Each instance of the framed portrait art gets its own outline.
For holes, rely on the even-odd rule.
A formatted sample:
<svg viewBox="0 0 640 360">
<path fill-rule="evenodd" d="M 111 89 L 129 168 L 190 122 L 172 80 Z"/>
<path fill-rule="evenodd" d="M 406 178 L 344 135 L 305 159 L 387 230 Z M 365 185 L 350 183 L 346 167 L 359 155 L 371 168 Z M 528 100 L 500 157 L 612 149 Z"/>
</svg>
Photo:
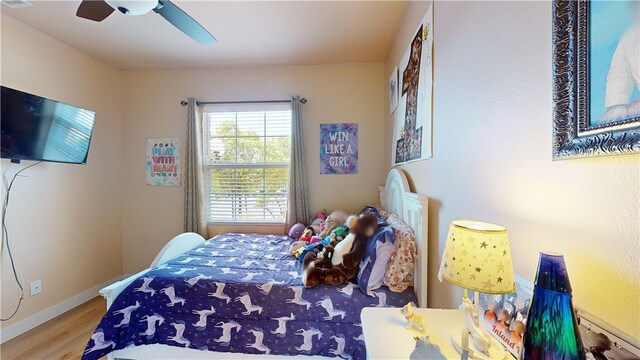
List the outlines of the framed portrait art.
<svg viewBox="0 0 640 360">
<path fill-rule="evenodd" d="M 553 158 L 557 160 L 584 157 L 635 154 L 640 153 L 640 27 L 640 0 L 621 1 L 585 0 L 569 1 L 553 0 Z"/>
</svg>

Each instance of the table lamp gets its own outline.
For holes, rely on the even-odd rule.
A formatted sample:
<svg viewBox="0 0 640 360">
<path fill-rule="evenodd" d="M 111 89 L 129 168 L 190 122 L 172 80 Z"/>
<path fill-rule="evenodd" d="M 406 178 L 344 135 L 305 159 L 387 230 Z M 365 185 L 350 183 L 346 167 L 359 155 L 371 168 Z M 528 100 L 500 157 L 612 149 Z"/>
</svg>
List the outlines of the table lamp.
<svg viewBox="0 0 640 360">
<path fill-rule="evenodd" d="M 478 292 L 493 294 L 507 294 L 515 292 L 515 285 L 512 261 L 507 230 L 501 226 L 483 222 L 463 220 L 456 220 L 451 223 L 442 258 L 438 276 L 440 282 L 444 279 L 464 289 L 464 298 L 460 308 L 465 314 L 465 328 L 454 332 L 451 337 L 454 347 L 462 354 L 466 349 L 471 357 L 478 359 L 503 359 L 506 354 L 504 348 L 487 333 L 480 328 L 478 318 Z M 468 290 L 474 290 L 475 303 L 471 301 L 468 296 Z M 471 338 L 472 348 L 467 342 Z"/>
</svg>

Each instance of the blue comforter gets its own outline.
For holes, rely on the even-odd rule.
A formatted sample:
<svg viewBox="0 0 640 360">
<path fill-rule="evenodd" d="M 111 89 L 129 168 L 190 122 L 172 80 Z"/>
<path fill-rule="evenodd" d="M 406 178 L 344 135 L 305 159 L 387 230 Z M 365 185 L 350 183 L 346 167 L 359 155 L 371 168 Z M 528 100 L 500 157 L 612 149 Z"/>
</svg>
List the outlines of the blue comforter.
<svg viewBox="0 0 640 360">
<path fill-rule="evenodd" d="M 127 347 L 148 344 L 158 344 L 212 351 L 266 354 L 297 355 L 301 354 L 360 359 L 366 356 L 360 320 L 361 309 L 368 306 L 401 306 L 416 299 L 412 289 L 396 294 L 383 287 L 366 296 L 354 283 L 337 286 L 320 285 L 311 289 L 305 289 L 301 283 L 301 266 L 288 251 L 291 239 L 285 236 L 242 234 L 223 234 L 177 258 L 151 270 L 129 285 L 116 299 L 103 318 L 87 344 L 83 359 L 97 359 L 113 351 Z"/>
</svg>

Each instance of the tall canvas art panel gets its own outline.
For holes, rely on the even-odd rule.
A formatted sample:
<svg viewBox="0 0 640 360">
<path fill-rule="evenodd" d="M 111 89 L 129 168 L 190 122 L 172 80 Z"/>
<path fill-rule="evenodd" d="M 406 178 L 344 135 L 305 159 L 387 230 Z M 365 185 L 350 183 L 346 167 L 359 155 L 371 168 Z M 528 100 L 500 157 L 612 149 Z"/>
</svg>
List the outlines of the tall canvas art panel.
<svg viewBox="0 0 640 360">
<path fill-rule="evenodd" d="M 431 5 L 423 19 L 415 31 L 414 36 L 398 66 L 399 70 L 400 100 L 394 116 L 394 124 L 392 161 L 394 165 L 430 158 L 432 154 L 432 128 L 433 106 L 433 5 Z"/>
<path fill-rule="evenodd" d="M 147 185 L 158 186 L 180 186 L 180 139 L 176 138 L 148 138 L 146 141 L 146 171 Z"/>
</svg>

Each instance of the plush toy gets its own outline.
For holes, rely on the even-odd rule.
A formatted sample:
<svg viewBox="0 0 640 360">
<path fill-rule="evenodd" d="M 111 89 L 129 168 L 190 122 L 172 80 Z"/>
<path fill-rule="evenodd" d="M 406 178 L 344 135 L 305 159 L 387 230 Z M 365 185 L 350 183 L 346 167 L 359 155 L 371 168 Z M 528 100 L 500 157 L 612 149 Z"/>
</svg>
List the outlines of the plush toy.
<svg viewBox="0 0 640 360">
<path fill-rule="evenodd" d="M 294 224 L 289 231 L 289 237 L 290 237 L 294 239 L 299 239 L 303 232 L 305 228 L 305 225 L 299 222 L 295 224 Z"/>
<path fill-rule="evenodd" d="M 295 255 L 297 250 L 307 245 L 308 244 L 304 241 L 298 241 L 300 240 L 293 242 L 290 247 L 290 253 L 294 254 Z M 299 253 L 298 254 L 299 256 Z"/>
<path fill-rule="evenodd" d="M 337 226 L 331 233 L 330 237 L 331 239 L 331 243 L 335 243 L 336 244 L 340 242 L 345 239 L 348 235 L 349 234 L 349 230 L 347 226 Z"/>
<path fill-rule="evenodd" d="M 305 262 L 307 255 L 312 257 L 313 259 L 317 258 L 319 253 L 321 253 L 324 247 L 328 245 L 328 238 L 319 242 L 315 242 L 317 243 L 307 245 L 297 250 L 294 255 L 306 266 L 309 262 Z"/>
<path fill-rule="evenodd" d="M 310 242 L 312 236 L 315 235 L 315 231 L 313 227 L 311 226 L 307 226 L 300 237 L 299 240 L 308 243 Z"/>
<path fill-rule="evenodd" d="M 342 211 L 335 211 L 327 217 L 324 223 L 324 228 L 320 234 L 321 237 L 324 238 L 331 235 L 334 229 L 340 226 L 345 224 L 349 216 L 349 215 Z"/>
<path fill-rule="evenodd" d="M 328 216 L 326 210 L 321 211 L 323 212 L 318 212 L 311 220 L 311 225 L 310 225 L 314 230 L 314 234 L 318 234 L 322 232 L 324 228 L 324 224 L 327 217 Z"/>
<path fill-rule="evenodd" d="M 314 244 L 322 241 L 323 239 L 322 237 L 315 235 L 313 236 L 312 236 L 309 242 L 309 244 Z"/>
<path fill-rule="evenodd" d="M 334 247 L 326 246 L 325 251 L 326 255 L 321 258 L 310 253 L 305 254 L 304 263 L 306 268 L 303 274 L 303 284 L 308 288 L 313 287 L 320 283 L 335 285 L 341 284 L 351 279 L 357 274 L 359 265 L 365 251 L 368 240 L 374 233 L 377 228 L 377 218 L 372 213 L 363 213 L 357 217 L 353 217 L 349 222 L 350 232 L 348 236 Z M 331 260 L 331 267 L 328 266 L 328 260 Z"/>
<path fill-rule="evenodd" d="M 332 267 L 332 263 L 331 261 L 335 250 L 333 246 L 329 245 L 328 245 L 324 247 L 324 249 L 317 255 L 317 260 L 314 265 L 315 267 L 322 268 L 330 269 Z"/>
</svg>

